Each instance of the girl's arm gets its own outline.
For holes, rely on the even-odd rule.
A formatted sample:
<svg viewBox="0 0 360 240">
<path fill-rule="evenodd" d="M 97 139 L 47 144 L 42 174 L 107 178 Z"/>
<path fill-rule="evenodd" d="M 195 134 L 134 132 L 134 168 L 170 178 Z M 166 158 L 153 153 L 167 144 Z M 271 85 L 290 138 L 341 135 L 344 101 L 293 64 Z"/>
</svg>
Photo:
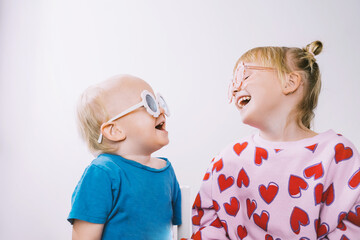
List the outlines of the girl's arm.
<svg viewBox="0 0 360 240">
<path fill-rule="evenodd" d="M 75 219 L 73 225 L 72 240 L 99 240 L 101 239 L 103 230 L 104 224 L 97 224 Z"/>
<path fill-rule="evenodd" d="M 197 196 L 193 205 L 192 212 L 192 216 L 193 234 L 192 239 L 196 240 L 200 239 L 217 240 L 225 240 L 229 239 L 225 228 L 220 220 L 217 215 L 217 210 L 214 204 L 212 193 L 212 185 L 215 184 L 213 178 L 213 174 L 214 164 L 217 162 L 213 160 L 204 178 L 199 192 Z"/>
<path fill-rule="evenodd" d="M 333 177 L 331 184 L 333 192 L 330 194 L 323 194 L 323 208 L 320 218 L 317 222 L 316 228 L 319 237 L 322 237 L 326 232 L 328 239 L 339 239 L 343 240 L 350 239 L 359 239 L 360 229 L 360 156 L 354 145 L 345 139 L 344 139 L 340 144 L 347 147 L 340 148 L 342 154 L 335 155 L 334 161 L 336 162 L 328 170 Z M 335 147 L 335 151 L 341 152 Z"/>
</svg>

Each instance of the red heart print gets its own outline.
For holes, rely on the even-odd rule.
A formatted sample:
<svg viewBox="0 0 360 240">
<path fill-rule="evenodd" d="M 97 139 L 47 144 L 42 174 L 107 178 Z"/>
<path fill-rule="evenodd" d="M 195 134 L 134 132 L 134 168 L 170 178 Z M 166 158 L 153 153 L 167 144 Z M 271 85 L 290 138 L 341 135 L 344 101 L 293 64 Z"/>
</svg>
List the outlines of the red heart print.
<svg viewBox="0 0 360 240">
<path fill-rule="evenodd" d="M 258 214 L 254 213 L 253 217 L 255 224 L 261 228 L 265 231 L 267 231 L 267 227 L 270 216 L 268 212 L 264 210 L 263 210 L 260 217 Z"/>
<path fill-rule="evenodd" d="M 292 231 L 296 234 L 299 234 L 300 232 L 300 225 L 305 226 L 307 226 L 309 223 L 309 218 L 307 213 L 303 210 L 297 207 L 294 207 L 290 219 L 290 223 Z"/>
<path fill-rule="evenodd" d="M 239 225 L 237 228 L 237 232 L 240 239 L 244 239 L 247 235 L 248 234 L 245 226 Z"/>
<path fill-rule="evenodd" d="M 245 187 L 248 187 L 249 185 L 250 180 L 245 170 L 242 168 L 239 173 L 238 175 L 237 184 L 237 185 L 240 189 L 242 186 L 243 183 Z"/>
<path fill-rule="evenodd" d="M 224 207 L 226 212 L 227 212 L 227 214 L 232 216 L 236 216 L 240 208 L 240 203 L 237 198 L 233 197 L 230 200 L 230 204 L 228 203 L 224 203 Z"/>
<path fill-rule="evenodd" d="M 243 150 L 247 147 L 248 143 L 249 142 L 245 142 L 241 144 L 240 143 L 236 143 L 233 147 L 233 149 L 238 156 L 240 155 Z"/>
<path fill-rule="evenodd" d="M 315 205 L 317 205 L 321 203 L 322 201 L 323 188 L 323 184 L 320 183 L 316 185 L 314 189 L 315 203 Z"/>
<path fill-rule="evenodd" d="M 275 153 L 277 153 L 283 150 L 281 149 L 274 149 L 275 151 Z"/>
<path fill-rule="evenodd" d="M 347 219 L 352 223 L 359 227 L 360 227 L 360 205 L 357 205 L 355 209 L 356 212 L 354 212 L 350 211 L 348 214 Z"/>
<path fill-rule="evenodd" d="M 267 189 L 264 184 L 259 186 L 259 191 L 260 195 L 264 201 L 268 204 L 269 204 L 273 201 L 276 196 L 278 192 L 279 188 L 277 184 L 273 182 L 270 182 L 268 185 Z"/>
<path fill-rule="evenodd" d="M 204 176 L 203 181 L 205 181 L 209 179 L 210 178 L 210 174 L 208 171 Z"/>
<path fill-rule="evenodd" d="M 201 201 L 200 194 L 198 193 L 195 199 L 192 209 L 199 208 L 201 208 Z"/>
<path fill-rule="evenodd" d="M 234 178 L 231 176 L 227 178 L 226 178 L 224 174 L 221 174 L 218 178 L 218 183 L 220 191 L 221 192 L 227 189 L 232 186 L 234 182 Z"/>
<path fill-rule="evenodd" d="M 318 238 L 323 236 L 327 234 L 329 230 L 329 227 L 327 223 L 321 223 L 321 222 L 320 218 L 315 220 L 315 228 L 317 235 Z"/>
<path fill-rule="evenodd" d="M 318 145 L 319 144 L 313 144 L 313 145 L 305 147 L 306 148 L 314 153 Z"/>
<path fill-rule="evenodd" d="M 212 173 L 216 168 L 216 172 L 219 172 L 223 167 L 223 160 L 221 159 L 219 160 L 213 164 Z"/>
<path fill-rule="evenodd" d="M 330 185 L 329 186 L 325 192 L 323 192 L 321 201 L 327 205 L 328 206 L 333 202 L 335 197 L 334 194 L 334 190 L 333 183 Z"/>
<path fill-rule="evenodd" d="M 217 218 L 209 225 L 216 227 L 217 228 L 221 228 L 222 226 L 221 222 L 219 218 Z"/>
<path fill-rule="evenodd" d="M 289 179 L 289 188 L 288 188 L 290 196 L 294 198 L 298 198 L 301 197 L 301 189 L 305 190 L 309 187 L 308 186 L 307 182 L 300 177 L 293 175 L 291 175 Z"/>
<path fill-rule="evenodd" d="M 256 147 L 255 158 L 255 164 L 257 165 L 261 165 L 263 159 L 266 160 L 268 159 L 268 153 L 265 149 L 260 147 Z"/>
<path fill-rule="evenodd" d="M 342 235 L 340 240 L 350 240 L 347 236 L 343 234 L 344 235 Z"/>
<path fill-rule="evenodd" d="M 335 197 L 334 193 L 334 189 L 333 184 L 329 185 L 329 186 L 325 192 L 323 192 L 324 186 L 323 188 L 323 184 L 320 183 L 316 185 L 314 189 L 315 201 L 315 205 L 317 205 L 321 203 L 321 202 L 326 204 L 328 207 L 333 202 Z"/>
<path fill-rule="evenodd" d="M 257 207 L 257 204 L 255 200 L 250 201 L 249 197 L 246 201 L 247 207 L 247 214 L 249 218 L 250 219 L 253 213 Z"/>
<path fill-rule="evenodd" d="M 218 212 L 220 208 L 219 204 L 214 200 L 213 201 L 213 207 L 216 212 Z"/>
<path fill-rule="evenodd" d="M 270 234 L 266 234 L 265 236 L 265 240 L 273 240 L 273 238 Z"/>
<path fill-rule="evenodd" d="M 200 209 L 198 211 L 198 215 L 196 215 L 192 217 L 192 221 L 193 225 L 195 225 L 199 226 L 200 224 L 201 218 L 202 218 L 204 214 L 204 210 Z"/>
<path fill-rule="evenodd" d="M 338 163 L 342 161 L 350 159 L 352 157 L 353 153 L 352 149 L 349 147 L 345 147 L 344 144 L 340 143 L 335 146 L 335 162 Z"/>
<path fill-rule="evenodd" d="M 201 231 L 201 229 L 198 229 L 200 230 L 196 232 L 191 238 L 191 239 L 196 240 L 202 240 Z"/>
<path fill-rule="evenodd" d="M 349 181 L 348 184 L 351 189 L 355 189 L 359 186 L 360 180 L 360 169 L 359 169 L 351 176 Z"/>
<path fill-rule="evenodd" d="M 224 228 L 226 232 L 227 234 L 228 232 L 228 228 L 227 224 L 225 220 L 222 220 L 221 223 Z"/>
<path fill-rule="evenodd" d="M 314 176 L 314 180 L 316 180 L 320 178 L 324 175 L 324 172 L 323 167 L 321 161 L 320 163 L 310 166 L 304 170 L 304 176 L 307 178 L 312 178 L 310 177 Z"/>
<path fill-rule="evenodd" d="M 337 228 L 343 231 L 345 231 L 347 228 L 344 222 L 342 221 L 347 217 L 347 213 L 345 212 L 341 212 L 338 217 L 338 223 Z"/>
</svg>

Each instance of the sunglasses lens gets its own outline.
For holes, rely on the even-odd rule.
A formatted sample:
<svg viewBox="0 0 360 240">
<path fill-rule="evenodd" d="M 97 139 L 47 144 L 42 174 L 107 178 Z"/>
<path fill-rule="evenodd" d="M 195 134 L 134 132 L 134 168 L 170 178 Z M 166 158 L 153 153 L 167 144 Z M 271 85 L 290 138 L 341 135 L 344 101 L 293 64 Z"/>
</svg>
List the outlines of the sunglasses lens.
<svg viewBox="0 0 360 240">
<path fill-rule="evenodd" d="M 154 113 L 158 111 L 157 110 L 158 108 L 154 98 L 150 95 L 146 95 L 146 102 L 149 107 Z"/>
<path fill-rule="evenodd" d="M 165 101 L 163 97 L 161 96 L 159 96 L 159 99 L 158 99 L 160 107 L 164 109 L 166 115 L 169 116 L 169 111 L 168 106 Z"/>
</svg>

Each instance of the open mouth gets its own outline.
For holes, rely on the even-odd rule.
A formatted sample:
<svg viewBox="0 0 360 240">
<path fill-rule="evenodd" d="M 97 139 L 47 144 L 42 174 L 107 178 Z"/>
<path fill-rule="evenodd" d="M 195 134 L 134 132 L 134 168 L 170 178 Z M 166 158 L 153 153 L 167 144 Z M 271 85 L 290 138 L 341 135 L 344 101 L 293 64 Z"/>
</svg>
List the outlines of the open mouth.
<svg viewBox="0 0 360 240">
<path fill-rule="evenodd" d="M 238 106 L 242 108 L 247 105 L 250 101 L 251 100 L 251 96 L 243 96 L 239 98 L 237 102 Z"/>
<path fill-rule="evenodd" d="M 157 129 L 160 130 L 165 130 L 165 122 L 162 122 L 160 123 L 154 127 Z"/>
</svg>

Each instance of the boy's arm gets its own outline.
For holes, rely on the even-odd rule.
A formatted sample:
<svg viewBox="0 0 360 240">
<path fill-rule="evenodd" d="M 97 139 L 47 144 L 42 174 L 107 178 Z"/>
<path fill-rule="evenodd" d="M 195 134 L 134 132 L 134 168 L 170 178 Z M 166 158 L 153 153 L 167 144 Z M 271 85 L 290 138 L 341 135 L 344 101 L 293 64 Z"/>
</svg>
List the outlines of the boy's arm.
<svg viewBox="0 0 360 240">
<path fill-rule="evenodd" d="M 72 240 L 99 240 L 101 239 L 103 230 L 104 224 L 97 224 L 75 219 L 73 225 Z"/>
</svg>

